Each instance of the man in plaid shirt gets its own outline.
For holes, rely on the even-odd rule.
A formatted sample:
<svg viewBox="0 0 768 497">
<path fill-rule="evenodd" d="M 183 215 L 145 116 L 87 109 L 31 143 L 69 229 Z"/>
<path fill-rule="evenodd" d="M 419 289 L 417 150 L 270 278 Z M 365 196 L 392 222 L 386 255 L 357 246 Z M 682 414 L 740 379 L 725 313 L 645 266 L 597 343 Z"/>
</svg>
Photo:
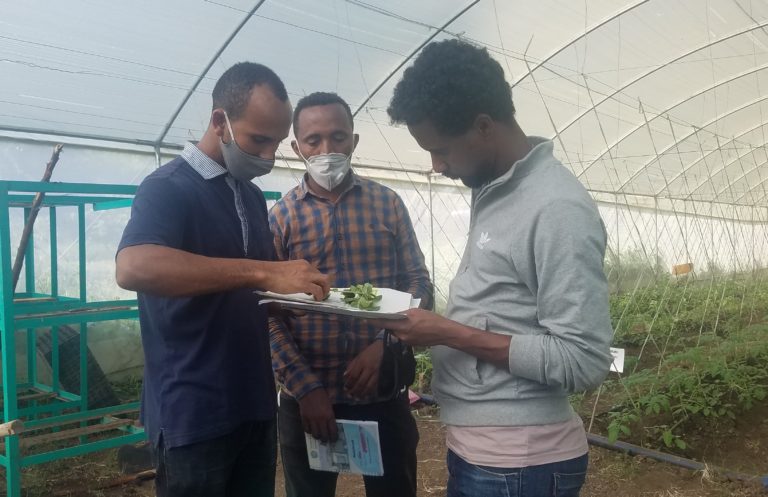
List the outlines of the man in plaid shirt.
<svg viewBox="0 0 768 497">
<path fill-rule="evenodd" d="M 334 93 L 314 93 L 298 101 L 293 117 L 293 151 L 306 162 L 307 172 L 300 184 L 289 192 L 271 209 L 270 219 L 278 260 L 305 259 L 330 276 L 332 288 L 369 282 L 375 287 L 387 287 L 411 293 L 425 309 L 432 307 L 433 287 L 405 205 L 394 191 L 378 183 L 357 176 L 350 168 L 351 155 L 360 137 L 353 132 L 353 118 L 348 104 Z M 388 399 L 376 397 L 383 347 L 381 331 L 353 318 L 308 314 L 288 321 L 271 320 L 270 330 L 273 364 L 281 389 L 278 419 L 280 445 L 288 497 L 334 496 L 337 474 L 311 470 L 308 464 L 304 432 L 322 440 L 335 440 L 337 436 L 335 419 L 371 420 L 379 423 L 384 473 L 383 477 L 364 477 L 367 496 L 416 496 L 416 451 L 418 432 L 409 408 L 407 393 Z"/>
</svg>

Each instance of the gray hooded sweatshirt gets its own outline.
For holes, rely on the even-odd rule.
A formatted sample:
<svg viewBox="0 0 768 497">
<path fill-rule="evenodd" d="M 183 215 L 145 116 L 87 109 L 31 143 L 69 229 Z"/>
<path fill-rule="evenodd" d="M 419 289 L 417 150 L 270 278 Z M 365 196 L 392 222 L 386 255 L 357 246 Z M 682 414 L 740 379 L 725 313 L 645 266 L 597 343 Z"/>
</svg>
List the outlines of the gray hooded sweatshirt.
<svg viewBox="0 0 768 497">
<path fill-rule="evenodd" d="M 446 317 L 468 326 L 511 336 L 508 369 L 502 369 L 455 349 L 439 345 L 432 349 L 434 367 L 432 388 L 441 407 L 441 418 L 447 424 L 463 426 L 520 426 L 549 424 L 567 421 L 574 415 L 567 394 L 597 387 L 604 378 L 611 362 L 609 345 L 612 338 L 607 283 L 602 267 L 606 246 L 606 231 L 594 202 L 577 178 L 554 157 L 552 141 L 529 136 L 532 151 L 505 174 L 473 192 L 469 236 L 459 269 L 451 284 Z"/>
</svg>

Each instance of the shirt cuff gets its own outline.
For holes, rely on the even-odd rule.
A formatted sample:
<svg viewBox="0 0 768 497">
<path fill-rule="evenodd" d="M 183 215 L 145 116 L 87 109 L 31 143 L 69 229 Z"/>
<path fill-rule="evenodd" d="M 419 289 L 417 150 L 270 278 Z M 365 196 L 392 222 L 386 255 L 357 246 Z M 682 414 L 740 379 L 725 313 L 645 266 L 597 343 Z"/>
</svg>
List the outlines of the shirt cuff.
<svg viewBox="0 0 768 497">
<path fill-rule="evenodd" d="M 324 388 L 324 385 L 320 382 L 311 382 L 303 385 L 295 391 L 286 387 L 286 391 L 295 399 L 298 401 L 311 392 L 319 388 Z"/>
</svg>

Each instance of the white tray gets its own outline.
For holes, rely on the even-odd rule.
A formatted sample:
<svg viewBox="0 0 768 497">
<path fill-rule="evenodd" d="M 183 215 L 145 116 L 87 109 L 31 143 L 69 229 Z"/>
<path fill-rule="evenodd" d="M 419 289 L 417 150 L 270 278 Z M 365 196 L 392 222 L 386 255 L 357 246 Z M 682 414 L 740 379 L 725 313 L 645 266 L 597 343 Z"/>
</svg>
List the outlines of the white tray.
<svg viewBox="0 0 768 497">
<path fill-rule="evenodd" d="M 282 294 L 271 292 L 255 291 L 255 293 L 263 297 L 258 303 L 262 304 L 274 302 L 279 303 L 283 308 L 328 314 L 342 315 L 359 318 L 386 319 L 405 319 L 403 312 L 411 308 L 418 307 L 420 299 L 415 299 L 408 293 L 386 288 L 376 288 L 382 297 L 378 304 L 380 310 L 362 310 L 349 305 L 343 302 L 341 292 L 334 289 L 326 300 L 321 302 L 315 301 L 312 296 L 300 293 L 294 294 Z"/>
</svg>

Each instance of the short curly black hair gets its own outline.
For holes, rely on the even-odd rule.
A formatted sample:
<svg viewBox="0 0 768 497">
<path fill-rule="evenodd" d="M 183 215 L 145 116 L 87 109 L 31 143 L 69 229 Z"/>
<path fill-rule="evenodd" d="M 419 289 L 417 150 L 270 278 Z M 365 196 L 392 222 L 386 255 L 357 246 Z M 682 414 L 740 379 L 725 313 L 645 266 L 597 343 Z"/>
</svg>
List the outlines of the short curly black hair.
<svg viewBox="0 0 768 497">
<path fill-rule="evenodd" d="M 301 98 L 298 102 L 294 110 L 293 117 L 293 126 L 294 134 L 296 134 L 297 128 L 298 118 L 302 110 L 309 107 L 337 104 L 341 105 L 349 118 L 350 124 L 354 127 L 353 115 L 349 104 L 341 97 L 338 94 L 330 92 L 315 92 Z"/>
<path fill-rule="evenodd" d="M 216 83 L 212 94 L 213 100 L 213 109 L 221 108 L 225 110 L 230 120 L 235 120 L 242 116 L 248 104 L 253 87 L 259 85 L 267 85 L 281 102 L 288 101 L 287 91 L 282 81 L 273 70 L 261 64 L 250 62 L 242 62 L 234 65 L 225 71 Z"/>
<path fill-rule="evenodd" d="M 396 85 L 393 96 L 387 111 L 393 123 L 410 125 L 419 124 L 427 120 L 433 124 L 439 133 L 455 137 L 467 131 L 479 114 L 486 114 L 496 121 L 510 123 L 515 113 L 510 87 L 505 79 L 502 67 L 485 49 L 456 39 L 429 43 L 414 61 L 413 65 L 406 69 L 400 82 Z"/>
</svg>

